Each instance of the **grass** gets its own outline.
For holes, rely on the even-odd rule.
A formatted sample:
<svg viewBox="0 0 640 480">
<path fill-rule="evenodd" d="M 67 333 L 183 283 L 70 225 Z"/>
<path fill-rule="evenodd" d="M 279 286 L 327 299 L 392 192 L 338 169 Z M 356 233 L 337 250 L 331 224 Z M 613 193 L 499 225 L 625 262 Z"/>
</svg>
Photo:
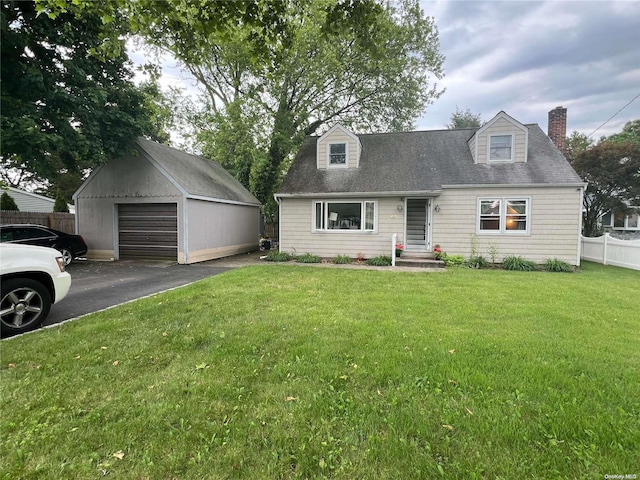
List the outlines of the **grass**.
<svg viewBox="0 0 640 480">
<path fill-rule="evenodd" d="M 5 479 L 115 478 L 140 479 L 267 479 L 328 478 L 351 479 L 441 478 L 604 478 L 604 474 L 640 474 L 640 321 L 636 312 L 640 272 L 588 264 L 577 275 L 457 269 L 438 274 L 310 268 L 266 265 L 236 270 L 51 329 L 1 342 L 1 352 L 0 476 Z"/>
</svg>

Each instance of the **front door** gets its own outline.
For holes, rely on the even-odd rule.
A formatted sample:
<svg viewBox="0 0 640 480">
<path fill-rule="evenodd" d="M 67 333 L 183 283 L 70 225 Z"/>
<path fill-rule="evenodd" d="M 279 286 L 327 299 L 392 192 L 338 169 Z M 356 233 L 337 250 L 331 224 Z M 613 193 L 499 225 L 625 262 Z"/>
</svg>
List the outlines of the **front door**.
<svg viewBox="0 0 640 480">
<path fill-rule="evenodd" d="M 430 246 L 429 241 L 428 228 L 429 224 L 428 219 L 428 211 L 429 199 L 407 199 L 406 212 L 406 251 L 427 251 Z"/>
</svg>

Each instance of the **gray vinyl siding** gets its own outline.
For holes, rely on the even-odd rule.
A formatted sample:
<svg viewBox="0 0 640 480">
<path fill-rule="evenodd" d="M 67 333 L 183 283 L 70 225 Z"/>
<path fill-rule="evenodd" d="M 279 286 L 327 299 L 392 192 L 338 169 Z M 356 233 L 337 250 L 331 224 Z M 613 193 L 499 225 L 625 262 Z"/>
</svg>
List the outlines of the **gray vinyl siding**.
<svg viewBox="0 0 640 480">
<path fill-rule="evenodd" d="M 146 159 L 141 155 L 134 157 L 116 159 L 101 167 L 79 192 L 76 198 L 77 209 L 76 214 L 77 231 L 83 236 L 88 247 L 87 257 L 93 259 L 118 259 L 117 245 L 118 239 L 117 204 L 146 203 L 177 203 L 178 225 L 182 224 L 182 193 Z M 182 228 L 178 228 L 178 252 L 183 252 Z"/>
<path fill-rule="evenodd" d="M 159 171 L 141 154 L 135 157 L 116 159 L 101 167 L 97 173 L 82 189 L 79 193 L 78 198 L 104 197 L 113 198 L 126 197 L 131 199 L 150 196 L 157 197 L 179 197 L 183 194 Z"/>
<path fill-rule="evenodd" d="M 482 255 L 489 259 L 489 245 L 497 247 L 499 262 L 506 255 L 517 255 L 539 263 L 547 259 L 556 257 L 573 265 L 577 264 L 581 200 L 580 189 L 573 187 L 548 187 L 532 188 L 502 187 L 500 188 L 480 188 L 446 189 L 435 201 L 440 207 L 440 211 L 433 214 L 433 244 L 439 244 L 444 252 L 469 256 L 474 242 L 478 254 Z M 508 197 L 530 197 L 529 234 L 507 234 L 490 235 L 477 233 L 478 198 L 504 198 Z"/>
<path fill-rule="evenodd" d="M 322 198 L 311 199 L 307 198 L 301 199 L 284 198 L 281 202 L 280 229 L 280 250 L 285 252 L 298 254 L 309 253 L 329 258 L 339 255 L 347 255 L 353 258 L 359 255 L 369 258 L 380 255 L 391 255 L 391 238 L 393 233 L 398 234 L 398 243 L 404 243 L 403 237 L 404 225 L 404 212 L 398 210 L 398 206 L 403 205 L 399 197 L 385 198 L 366 197 L 355 199 L 341 199 L 347 201 L 376 201 L 378 228 L 376 232 L 353 232 L 346 230 L 339 230 L 327 232 L 312 232 L 312 224 L 314 201 L 327 200 Z M 342 200 L 330 198 L 332 202 L 338 202 Z"/>
<path fill-rule="evenodd" d="M 190 263 L 218 258 L 257 249 L 260 231 L 260 212 L 259 207 L 227 204 L 189 199 L 187 205 L 188 227 L 188 242 L 189 246 L 187 262 Z"/>
<path fill-rule="evenodd" d="M 6 193 L 13 198 L 19 211 L 24 212 L 30 212 L 49 213 L 53 212 L 55 201 L 46 197 L 28 192 L 23 192 L 17 189 L 11 188 L 4 189 L 0 189 L 0 194 L 7 192 Z"/>
</svg>

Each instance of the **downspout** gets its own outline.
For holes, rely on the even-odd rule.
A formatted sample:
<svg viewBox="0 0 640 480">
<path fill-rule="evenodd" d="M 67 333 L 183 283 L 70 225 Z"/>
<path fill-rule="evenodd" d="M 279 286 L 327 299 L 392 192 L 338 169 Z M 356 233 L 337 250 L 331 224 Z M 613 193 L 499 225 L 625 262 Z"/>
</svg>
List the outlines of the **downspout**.
<svg viewBox="0 0 640 480">
<path fill-rule="evenodd" d="M 581 261 L 582 238 L 583 216 L 583 205 L 585 186 L 580 187 L 579 216 L 578 228 L 578 232 L 577 239 L 578 237 L 577 253 L 576 266 L 580 267 Z"/>
<path fill-rule="evenodd" d="M 281 220 L 282 216 L 281 211 L 282 207 L 281 200 L 276 194 L 274 194 L 274 198 L 275 200 L 278 204 L 278 251 L 281 252 L 280 246 L 281 244 L 282 237 L 281 233 L 282 225 Z"/>
<path fill-rule="evenodd" d="M 189 245 L 188 241 L 189 237 L 188 230 L 189 232 L 188 211 L 188 199 L 183 194 L 182 198 L 183 206 L 183 244 L 184 260 L 184 264 L 188 264 L 189 252 Z"/>
</svg>

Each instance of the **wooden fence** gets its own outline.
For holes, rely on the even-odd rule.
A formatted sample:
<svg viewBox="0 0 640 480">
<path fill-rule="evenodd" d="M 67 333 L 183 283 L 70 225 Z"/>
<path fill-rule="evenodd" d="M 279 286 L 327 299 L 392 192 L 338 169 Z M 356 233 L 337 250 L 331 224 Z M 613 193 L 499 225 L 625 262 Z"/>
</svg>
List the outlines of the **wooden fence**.
<svg viewBox="0 0 640 480">
<path fill-rule="evenodd" d="M 75 214 L 69 213 L 24 212 L 18 211 L 2 211 L 0 214 L 0 220 L 2 224 L 35 224 L 44 226 L 67 233 L 75 234 Z"/>
<path fill-rule="evenodd" d="M 610 265 L 633 269 L 640 270 L 640 240 L 621 240 L 612 237 L 607 233 L 600 237 L 582 237 L 581 254 L 582 259 L 599 263 L 606 265 Z"/>
<path fill-rule="evenodd" d="M 279 234 L 279 226 L 277 222 L 268 222 L 264 224 L 264 227 L 262 233 L 268 235 L 270 239 L 278 240 Z"/>
</svg>

